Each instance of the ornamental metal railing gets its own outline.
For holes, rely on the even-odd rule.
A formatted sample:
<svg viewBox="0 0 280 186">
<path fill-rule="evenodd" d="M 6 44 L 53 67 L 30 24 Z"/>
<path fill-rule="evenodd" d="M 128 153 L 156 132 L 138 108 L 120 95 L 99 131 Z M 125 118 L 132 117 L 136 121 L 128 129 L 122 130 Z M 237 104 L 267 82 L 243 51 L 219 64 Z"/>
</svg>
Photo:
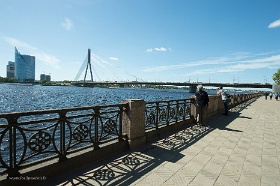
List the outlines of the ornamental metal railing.
<svg viewBox="0 0 280 186">
<path fill-rule="evenodd" d="M 8 173 L 8 176 L 15 176 L 19 175 L 19 170 L 53 159 L 58 158 L 59 161 L 63 161 L 67 159 L 67 155 L 80 151 L 87 148 L 99 149 L 101 144 L 116 140 L 120 141 L 124 139 L 122 132 L 122 115 L 128 104 L 114 104 L 116 105 L 111 105 L 87 107 L 80 107 L 63 109 L 26 112 L 16 113 L 0 114 L 0 174 Z"/>
<path fill-rule="evenodd" d="M 102 144 L 106 145 L 108 142 L 125 140 L 122 127 L 126 125 L 123 120 L 124 113 L 129 109 L 129 104 L 116 104 L 109 105 L 86 107 L 79 107 L 62 109 L 0 114 L 0 174 L 8 173 L 8 176 L 18 176 L 20 170 L 37 165 L 44 162 L 55 159 L 59 161 L 65 161 L 73 154 L 82 150 L 90 148 L 94 150 L 101 148 Z M 191 105 L 194 99 L 189 97 L 188 99 L 173 100 L 146 102 L 146 109 L 145 113 L 136 113 L 145 117 L 145 126 L 146 130 L 153 129 L 158 129 L 177 122 L 186 121 L 192 115 L 191 110 Z M 239 96 L 237 100 L 237 104 L 241 103 L 243 99 L 248 100 L 254 97 L 258 97 L 258 94 L 251 94 L 253 95 Z"/>
<path fill-rule="evenodd" d="M 169 125 L 170 123 L 175 122 L 183 121 L 190 117 L 190 110 L 192 99 L 183 99 L 179 100 L 168 100 L 164 101 L 146 102 L 146 114 L 145 119 L 146 125 L 146 129 L 156 128 L 157 129 L 160 127 Z"/>
</svg>

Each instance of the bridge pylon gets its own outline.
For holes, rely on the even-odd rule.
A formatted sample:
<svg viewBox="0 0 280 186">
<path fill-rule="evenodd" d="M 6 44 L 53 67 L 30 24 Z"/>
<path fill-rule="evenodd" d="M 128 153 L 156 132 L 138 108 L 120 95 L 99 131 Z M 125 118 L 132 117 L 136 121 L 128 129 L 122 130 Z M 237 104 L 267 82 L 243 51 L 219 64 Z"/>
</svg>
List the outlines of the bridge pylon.
<svg viewBox="0 0 280 186">
<path fill-rule="evenodd" d="M 197 88 L 197 85 L 190 85 L 189 88 L 189 93 L 195 93 Z"/>
<path fill-rule="evenodd" d="M 92 83 L 93 81 L 93 77 L 91 65 L 91 50 L 89 47 L 88 52 L 88 60 L 86 69 L 84 79 L 84 84 L 86 79 L 87 73 L 88 67 L 90 69 L 91 79 Z"/>
</svg>

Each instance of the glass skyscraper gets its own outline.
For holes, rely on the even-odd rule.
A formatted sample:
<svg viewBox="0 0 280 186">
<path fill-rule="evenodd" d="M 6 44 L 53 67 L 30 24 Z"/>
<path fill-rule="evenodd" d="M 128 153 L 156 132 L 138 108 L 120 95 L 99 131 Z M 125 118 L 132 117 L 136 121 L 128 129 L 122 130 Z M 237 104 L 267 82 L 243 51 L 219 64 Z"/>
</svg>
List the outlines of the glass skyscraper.
<svg viewBox="0 0 280 186">
<path fill-rule="evenodd" d="M 15 72 L 15 62 L 13 62 L 9 61 L 7 67 L 7 78 L 14 78 L 15 74 L 14 76 Z"/>
<path fill-rule="evenodd" d="M 18 51 L 16 47 L 15 49 L 15 77 L 16 81 L 21 82 L 34 82 L 35 78 L 35 58 L 34 56 L 26 55 L 21 55 Z"/>
</svg>

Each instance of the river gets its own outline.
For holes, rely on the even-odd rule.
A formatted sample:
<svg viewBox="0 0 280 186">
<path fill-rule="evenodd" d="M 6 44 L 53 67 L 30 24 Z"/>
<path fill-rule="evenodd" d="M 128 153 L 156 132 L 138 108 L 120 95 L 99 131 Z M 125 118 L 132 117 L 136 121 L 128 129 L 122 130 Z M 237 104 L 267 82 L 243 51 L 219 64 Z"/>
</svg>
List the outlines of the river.
<svg viewBox="0 0 280 186">
<path fill-rule="evenodd" d="M 171 99 L 183 99 L 192 95 L 187 90 L 177 89 L 162 89 L 128 88 L 100 88 L 96 87 L 92 88 L 69 86 L 40 86 L 38 85 L 32 86 L 16 84 L 0 84 L 0 113 L 21 112 L 25 111 L 42 110 L 64 108 L 78 107 L 99 105 L 114 104 L 120 103 L 124 100 L 129 99 L 142 99 L 146 101 L 173 100 Z"/>
<path fill-rule="evenodd" d="M 127 99 L 142 99 L 146 101 L 151 101 L 174 100 L 187 98 L 193 94 L 189 93 L 188 90 L 178 89 L 159 89 L 137 88 L 102 88 L 96 87 L 92 88 L 88 87 L 62 86 L 44 86 L 36 85 L 10 84 L 0 84 L 0 113 L 21 112 L 27 111 L 42 110 L 64 108 L 78 107 L 113 104 L 117 104 Z M 216 94 L 216 90 L 207 90 L 209 95 Z M 231 94 L 235 92 L 227 92 Z"/>
</svg>

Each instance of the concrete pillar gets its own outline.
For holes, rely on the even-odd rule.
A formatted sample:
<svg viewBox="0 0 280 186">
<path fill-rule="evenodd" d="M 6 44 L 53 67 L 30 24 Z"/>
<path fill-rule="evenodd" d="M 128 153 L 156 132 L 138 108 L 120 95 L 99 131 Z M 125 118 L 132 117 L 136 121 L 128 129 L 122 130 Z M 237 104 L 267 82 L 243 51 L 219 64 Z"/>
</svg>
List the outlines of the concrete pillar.
<svg viewBox="0 0 280 186">
<path fill-rule="evenodd" d="M 209 103 L 207 111 L 207 117 L 211 117 L 224 112 L 224 107 L 223 102 L 221 98 L 221 96 L 213 95 L 209 95 Z"/>
<path fill-rule="evenodd" d="M 131 150 L 132 149 L 135 148 L 146 143 L 145 128 L 145 113 L 146 105 L 144 100 L 136 99 L 132 99 L 134 100 L 125 100 L 121 103 L 128 103 L 129 106 L 127 111 L 123 113 L 123 134 L 127 134 L 129 146 Z"/>
<path fill-rule="evenodd" d="M 213 95 L 209 95 L 209 102 L 207 110 L 207 118 L 214 116 L 218 114 L 220 114 L 224 112 L 224 107 L 223 102 L 221 98 L 221 96 Z M 196 122 L 196 115 L 197 111 L 194 102 L 191 105 L 191 118 L 195 125 Z"/>
<path fill-rule="evenodd" d="M 195 93 L 197 88 L 197 85 L 190 85 L 189 88 L 189 93 Z"/>
<path fill-rule="evenodd" d="M 195 99 L 193 99 L 191 103 L 190 110 L 191 108 L 191 114 L 190 118 L 192 123 L 195 124 L 197 123 L 196 119 L 197 121 L 196 115 L 197 117 L 197 111 L 195 103 Z M 193 98 L 195 97 L 190 97 Z"/>
</svg>

